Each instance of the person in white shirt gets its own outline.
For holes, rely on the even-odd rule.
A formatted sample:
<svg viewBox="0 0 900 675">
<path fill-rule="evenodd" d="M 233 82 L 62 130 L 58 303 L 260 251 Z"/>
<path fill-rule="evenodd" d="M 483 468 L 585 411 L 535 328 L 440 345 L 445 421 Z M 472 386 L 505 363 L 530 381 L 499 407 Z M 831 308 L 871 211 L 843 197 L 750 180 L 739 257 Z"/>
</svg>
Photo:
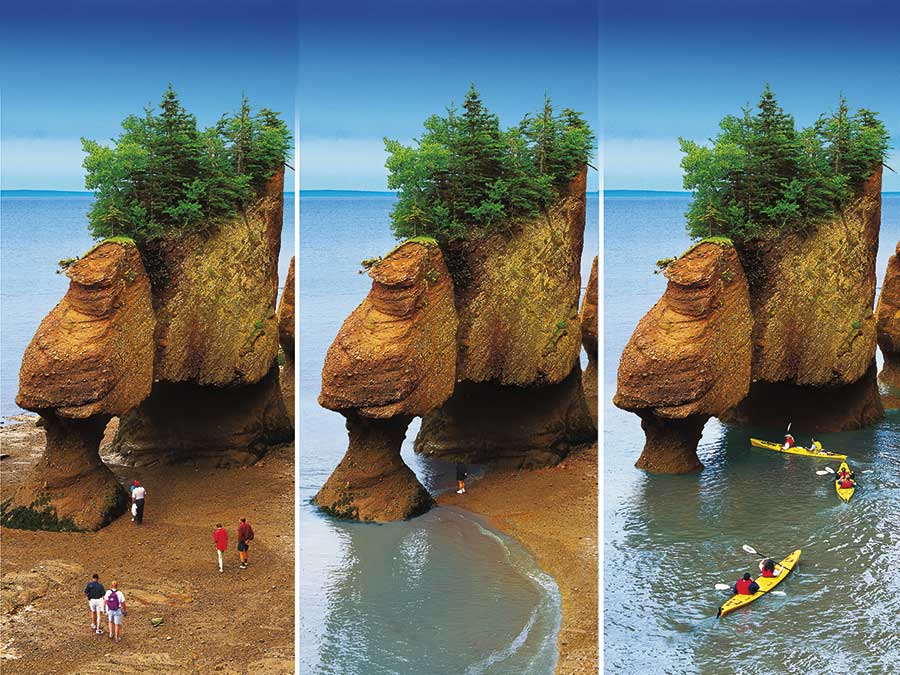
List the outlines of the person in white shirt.
<svg viewBox="0 0 900 675">
<path fill-rule="evenodd" d="M 115 638 L 115 642 L 120 642 L 120 630 L 123 616 L 127 614 L 124 594 L 118 590 L 117 581 L 113 581 L 110 588 L 104 595 L 104 608 L 107 612 L 109 629 L 109 639 Z"/>
<path fill-rule="evenodd" d="M 141 524 L 143 519 L 144 506 L 145 500 L 145 488 L 140 485 L 139 481 L 135 480 L 133 483 L 132 500 L 135 508 L 133 509 L 134 514 L 133 519 L 136 524 Z"/>
</svg>

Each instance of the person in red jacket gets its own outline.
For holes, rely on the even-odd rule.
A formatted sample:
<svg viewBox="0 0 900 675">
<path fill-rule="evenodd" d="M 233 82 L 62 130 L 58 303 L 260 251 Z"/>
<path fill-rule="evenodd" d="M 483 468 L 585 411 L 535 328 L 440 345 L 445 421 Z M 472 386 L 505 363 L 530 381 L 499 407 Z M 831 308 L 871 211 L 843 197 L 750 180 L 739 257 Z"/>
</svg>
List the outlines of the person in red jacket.
<svg viewBox="0 0 900 675">
<path fill-rule="evenodd" d="M 238 527 L 238 541 L 237 548 L 241 562 L 240 569 L 246 569 L 248 562 L 248 558 L 249 542 L 255 537 L 251 526 L 246 522 L 246 518 L 241 517 Z"/>
<path fill-rule="evenodd" d="M 223 555 L 228 546 L 228 537 L 227 530 L 223 527 L 221 523 L 217 523 L 213 536 L 218 559 L 218 564 L 220 573 L 223 573 Z"/>
<path fill-rule="evenodd" d="M 776 571 L 776 566 L 774 560 L 770 558 L 766 558 L 760 561 L 759 567 L 762 577 L 767 578 L 771 578 L 779 576 L 781 570 L 779 567 Z"/>
<path fill-rule="evenodd" d="M 745 573 L 741 579 L 737 581 L 733 588 L 734 594 L 752 595 L 759 591 L 759 585 L 754 581 L 752 579 L 750 573 Z"/>
</svg>

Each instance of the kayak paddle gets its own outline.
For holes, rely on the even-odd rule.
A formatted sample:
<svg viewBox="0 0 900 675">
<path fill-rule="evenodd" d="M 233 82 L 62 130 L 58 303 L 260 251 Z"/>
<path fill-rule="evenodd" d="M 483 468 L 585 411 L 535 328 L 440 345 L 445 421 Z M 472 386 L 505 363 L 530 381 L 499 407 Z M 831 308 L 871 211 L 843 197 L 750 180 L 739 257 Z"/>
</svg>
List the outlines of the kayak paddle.
<svg viewBox="0 0 900 675">
<path fill-rule="evenodd" d="M 714 585 L 716 590 L 725 591 L 733 591 L 733 586 L 729 586 L 723 583 L 718 583 Z M 776 590 L 772 590 L 767 593 L 780 596 L 784 596 L 787 594 L 783 591 Z"/>
<path fill-rule="evenodd" d="M 817 470 L 815 474 L 819 475 L 835 474 L 835 471 L 829 467 L 826 467 L 822 470 Z"/>
</svg>

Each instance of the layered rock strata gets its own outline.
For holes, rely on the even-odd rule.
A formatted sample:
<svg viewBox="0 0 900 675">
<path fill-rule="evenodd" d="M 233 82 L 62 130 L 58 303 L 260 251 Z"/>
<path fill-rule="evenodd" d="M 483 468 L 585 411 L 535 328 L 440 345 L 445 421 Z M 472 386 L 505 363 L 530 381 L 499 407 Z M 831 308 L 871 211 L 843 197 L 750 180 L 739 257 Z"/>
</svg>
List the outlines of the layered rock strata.
<svg viewBox="0 0 900 675">
<path fill-rule="evenodd" d="M 694 247 L 666 269 L 668 284 L 664 295 L 641 320 L 624 350 L 620 361 L 614 405 L 641 416 L 646 438 L 644 450 L 636 465 L 652 472 L 683 473 L 703 468 L 695 452 L 704 424 L 712 416 L 721 415 L 745 398 L 750 384 L 752 315 L 747 281 L 734 247 L 726 243 L 703 242 Z"/>
<path fill-rule="evenodd" d="M 552 464 L 574 447 L 597 435 L 580 386 L 581 375 L 578 361 L 582 340 L 579 304 L 585 212 L 586 169 L 574 177 L 564 194 L 544 214 L 487 238 L 455 242 L 447 246 L 448 265 L 454 278 L 455 304 L 459 315 L 457 377 L 460 384 L 446 406 L 425 416 L 415 444 L 417 452 L 462 461 L 488 461 L 506 464 L 537 465 L 539 457 Z M 490 413 L 490 428 L 482 439 L 473 438 L 471 416 L 481 418 Z M 486 412 L 471 406 L 477 400 L 488 405 Z M 531 414 L 522 416 L 521 402 Z M 570 386 L 577 378 L 580 387 Z"/>
<path fill-rule="evenodd" d="M 595 427 L 598 428 L 598 308 L 598 257 L 595 256 L 582 304 L 580 319 L 582 335 L 582 343 L 588 358 L 588 364 L 582 376 L 582 382 L 588 408 Z"/>
<path fill-rule="evenodd" d="M 889 259 L 878 303 L 876 315 L 877 340 L 884 359 L 884 368 L 881 375 L 881 380 L 891 388 L 900 389 L 900 242 L 898 242 L 894 254 Z"/>
<path fill-rule="evenodd" d="M 285 407 L 292 427 L 295 423 L 294 415 L 295 401 L 295 325 L 295 260 L 292 256 L 278 311 L 279 340 L 284 358 L 284 362 L 280 374 L 280 384 Z"/>
<path fill-rule="evenodd" d="M 293 428 L 280 393 L 277 372 L 279 322 L 276 310 L 278 287 L 278 268 L 283 212 L 283 166 L 269 180 L 261 197 L 241 215 L 216 225 L 212 230 L 147 245 L 143 252 L 151 277 L 157 321 L 155 334 L 154 389 L 145 404 L 123 416 L 112 450 L 127 462 L 140 464 L 213 458 L 218 465 L 255 460 L 270 442 L 290 440 Z M 190 414 L 201 415 L 191 428 Z"/>
<path fill-rule="evenodd" d="M 136 247 L 128 240 L 102 242 L 69 268 L 70 287 L 62 300 L 42 322 L 24 354 L 16 404 L 42 415 L 47 436 L 46 451 L 14 496 L 13 502 L 5 507 L 4 521 L 11 525 L 96 530 L 124 511 L 128 496 L 98 455 L 99 445 L 107 421 L 141 403 L 150 394 L 153 371 L 153 334 L 155 322 L 149 280 Z M 11 522 L 5 518 L 14 512 L 18 515 Z"/>
<path fill-rule="evenodd" d="M 337 516 L 365 520 L 395 520 L 415 516 L 431 506 L 432 499 L 400 457 L 400 449 L 408 424 L 414 416 L 422 416 L 441 405 L 452 393 L 456 378 L 456 335 L 458 322 L 453 300 L 453 284 L 439 248 L 430 240 L 412 240 L 401 245 L 369 270 L 373 283 L 367 298 L 345 321 L 326 355 L 319 404 L 346 416 L 350 444 L 344 458 L 315 497 L 315 504 Z"/>
</svg>

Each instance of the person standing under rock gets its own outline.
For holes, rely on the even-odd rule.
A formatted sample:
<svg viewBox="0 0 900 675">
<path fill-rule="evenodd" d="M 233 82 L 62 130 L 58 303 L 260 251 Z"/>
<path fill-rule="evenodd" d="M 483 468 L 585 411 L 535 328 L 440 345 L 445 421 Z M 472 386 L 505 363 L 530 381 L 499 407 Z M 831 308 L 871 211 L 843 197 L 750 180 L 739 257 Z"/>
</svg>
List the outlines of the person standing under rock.
<svg viewBox="0 0 900 675">
<path fill-rule="evenodd" d="M 238 526 L 238 540 L 237 549 L 239 553 L 239 557 L 241 562 L 240 569 L 246 569 L 248 562 L 248 557 L 249 543 L 254 537 L 254 533 L 251 526 L 246 522 L 246 518 L 242 517 Z"/>
<path fill-rule="evenodd" d="M 218 562 L 219 572 L 223 573 L 223 556 L 225 551 L 227 551 L 228 539 L 227 530 L 223 527 L 221 523 L 218 523 L 214 532 L 213 537 L 215 543 Z"/>
<path fill-rule="evenodd" d="M 91 617 L 91 629 L 96 631 L 97 634 L 102 634 L 101 620 L 104 603 L 105 589 L 99 581 L 99 577 L 96 573 L 92 575 L 92 579 L 87 585 L 84 591 L 85 596 L 88 600 Z"/>
<path fill-rule="evenodd" d="M 113 581 L 110 590 L 107 591 L 104 597 L 104 607 L 107 613 L 109 629 L 109 639 L 115 638 L 115 642 L 120 642 L 120 630 L 123 616 L 127 613 L 124 594 L 118 590 L 117 581 Z"/>
<path fill-rule="evenodd" d="M 137 524 L 142 524 L 143 518 L 145 498 L 145 489 L 136 479 L 134 482 L 134 488 L 132 492 L 132 499 L 135 506 L 134 517 L 134 522 Z"/>
<path fill-rule="evenodd" d="M 463 463 L 457 463 L 456 468 L 456 475 L 458 486 L 457 494 L 462 494 L 466 493 L 465 480 L 468 474 Z"/>
</svg>

